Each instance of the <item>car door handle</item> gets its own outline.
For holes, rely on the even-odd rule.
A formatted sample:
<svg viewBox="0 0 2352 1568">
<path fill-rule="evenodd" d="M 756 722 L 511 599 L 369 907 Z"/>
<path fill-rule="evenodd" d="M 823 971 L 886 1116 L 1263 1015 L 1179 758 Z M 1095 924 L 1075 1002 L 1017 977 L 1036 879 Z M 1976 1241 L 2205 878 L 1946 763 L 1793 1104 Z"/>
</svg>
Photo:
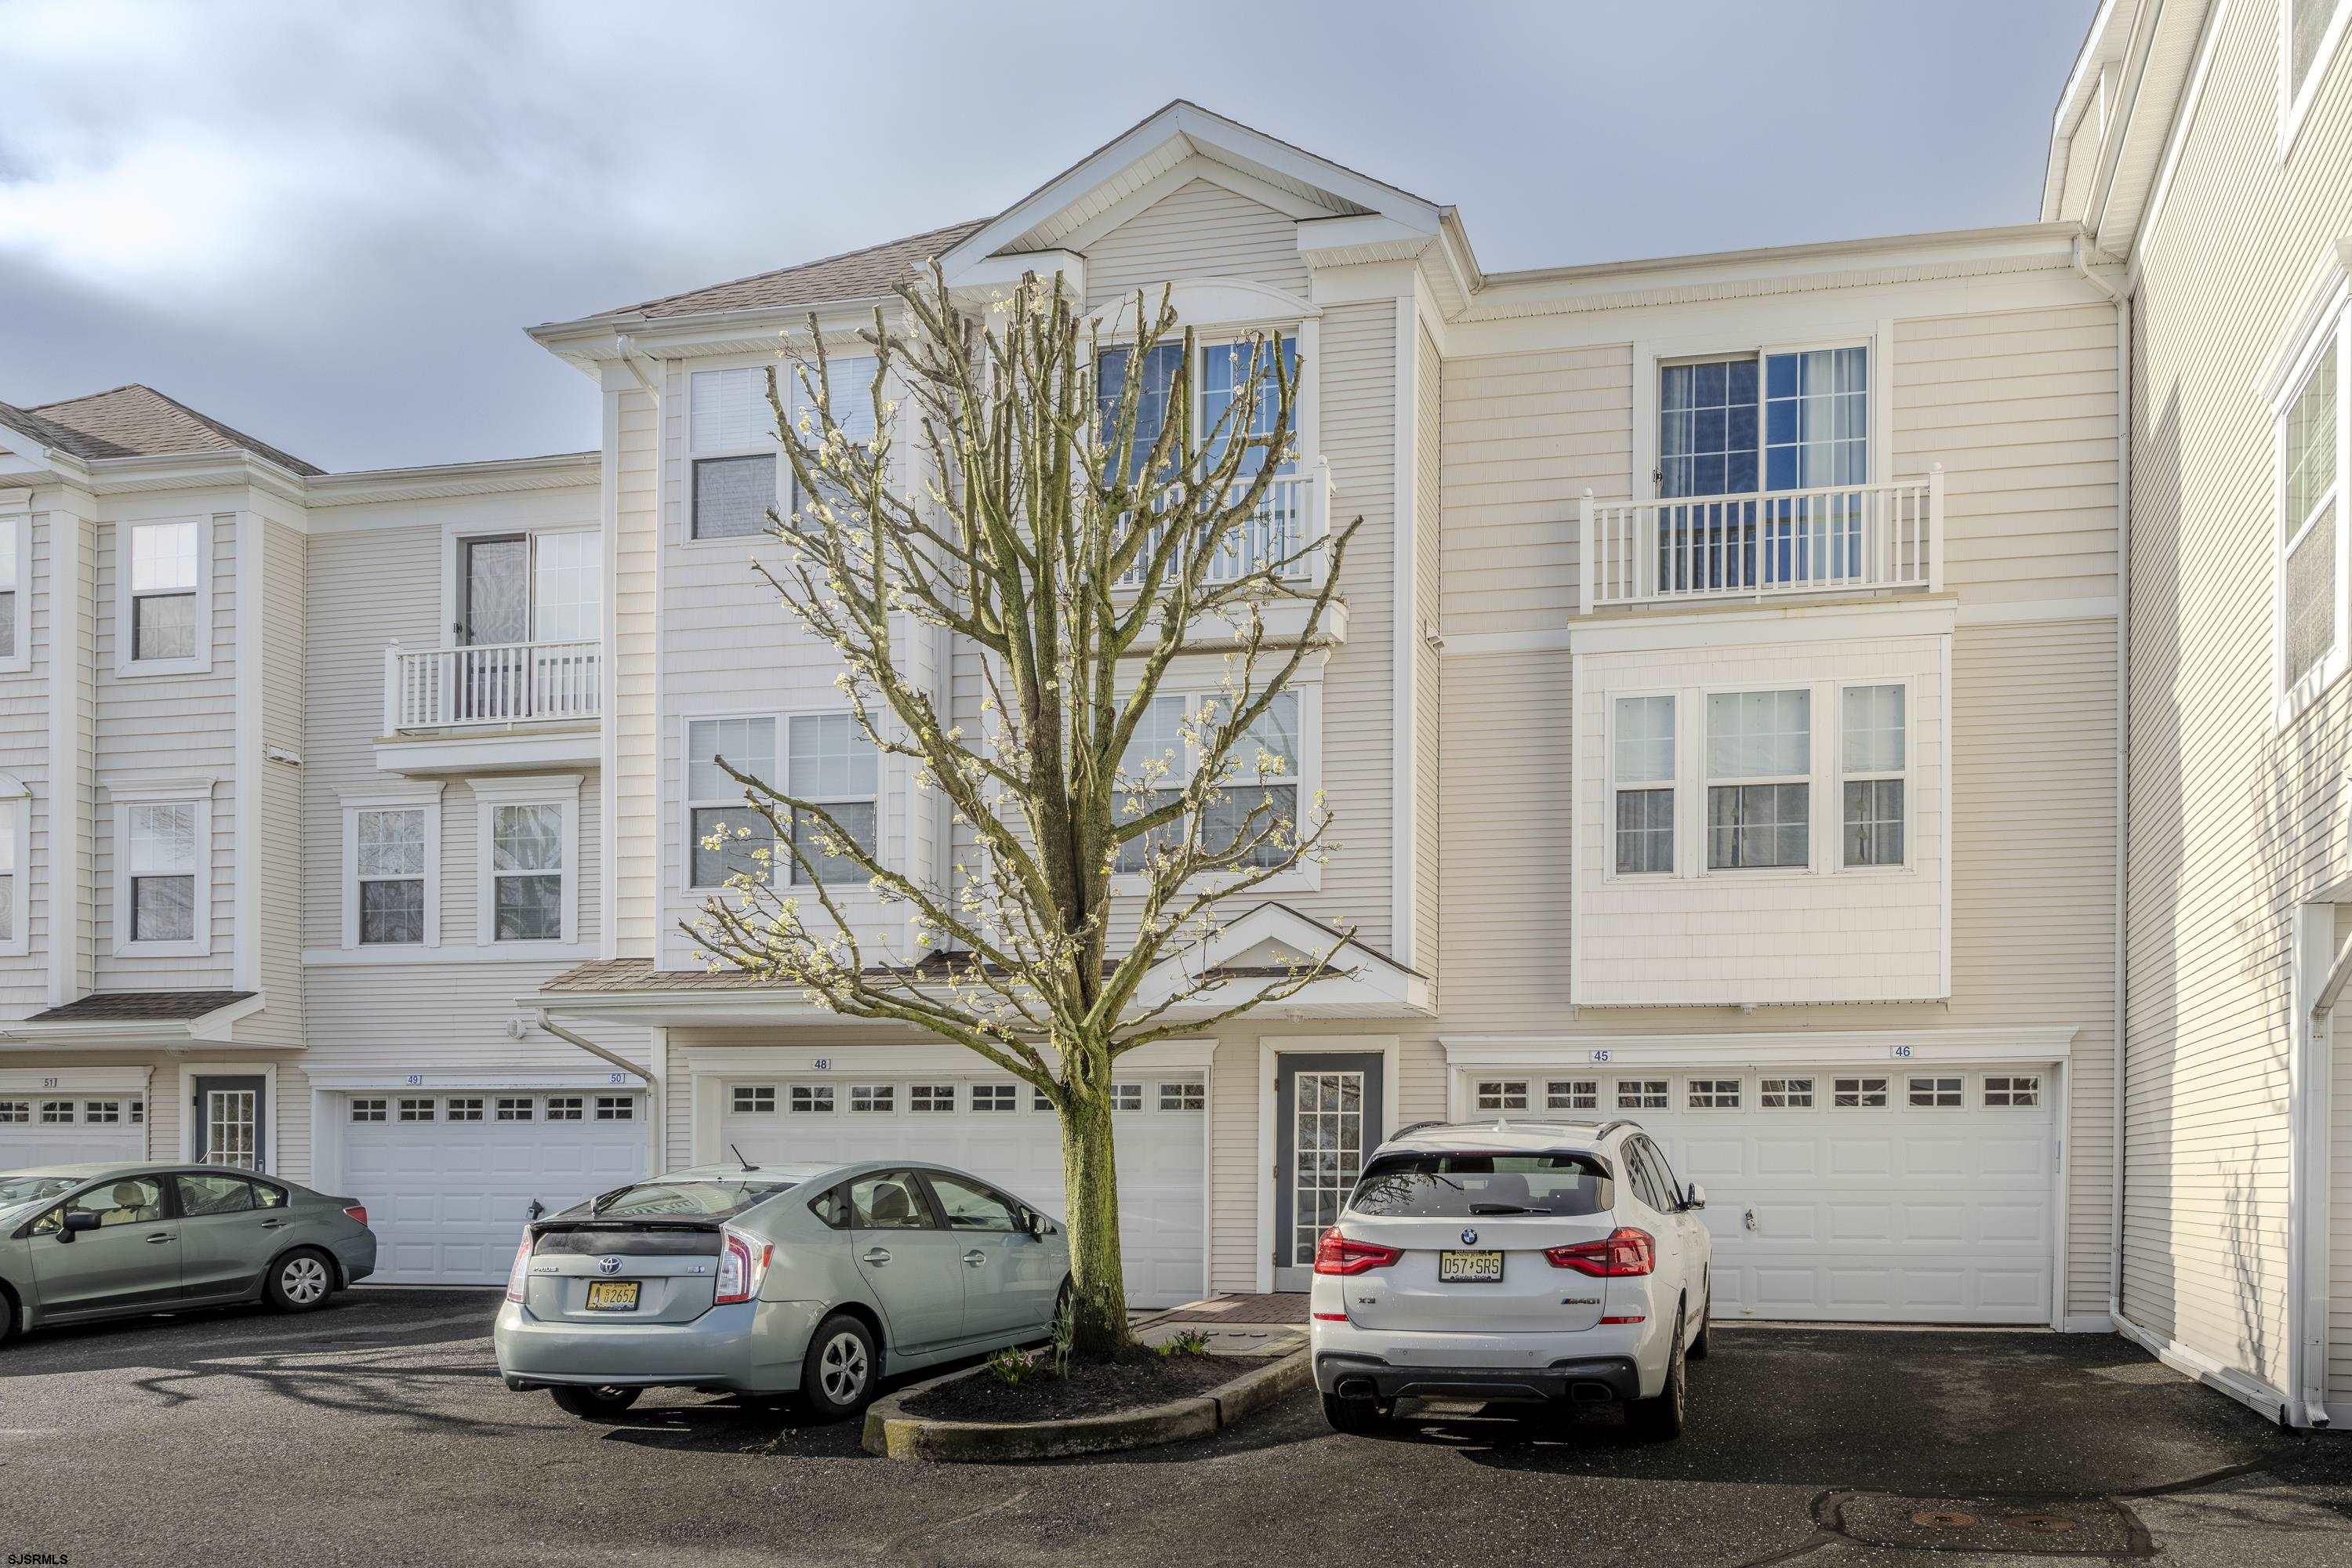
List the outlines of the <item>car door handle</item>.
<svg viewBox="0 0 2352 1568">
<path fill-rule="evenodd" d="M 289 1222 L 280 1218 L 275 1218 L 263 1222 L 261 1227 L 273 1229 L 281 1227 Z"/>
<path fill-rule="evenodd" d="M 152 1245 L 169 1242 L 176 1239 L 175 1233 L 152 1233 L 145 1238 L 147 1244 Z"/>
<path fill-rule="evenodd" d="M 975 1268 L 983 1267 L 988 1260 L 988 1255 L 984 1250 L 976 1248 L 966 1252 L 961 1256 L 966 1265 Z"/>
<path fill-rule="evenodd" d="M 886 1265 L 891 1260 L 891 1254 L 886 1249 L 877 1247 L 869 1248 L 863 1256 L 862 1261 L 868 1265 L 877 1266 Z"/>
</svg>

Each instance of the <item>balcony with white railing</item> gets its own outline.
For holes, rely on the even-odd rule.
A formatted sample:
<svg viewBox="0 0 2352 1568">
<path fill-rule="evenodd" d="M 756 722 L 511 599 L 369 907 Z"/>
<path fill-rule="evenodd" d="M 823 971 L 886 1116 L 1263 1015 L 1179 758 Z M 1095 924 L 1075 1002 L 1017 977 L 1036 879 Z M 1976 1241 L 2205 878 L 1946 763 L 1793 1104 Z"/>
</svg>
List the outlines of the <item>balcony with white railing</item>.
<svg viewBox="0 0 2352 1568">
<path fill-rule="evenodd" d="M 404 772 L 466 772 L 530 763 L 593 762 L 603 703 L 603 651 L 595 639 L 479 645 L 411 650 L 395 642 L 384 650 L 383 734 L 377 743 L 379 763 Z"/>
<path fill-rule="evenodd" d="M 1939 464 L 1924 478 L 1870 484 L 1601 504 L 1587 489 L 1580 507 L 1582 604 L 1586 611 L 1903 591 L 1939 592 L 1943 584 L 1945 479 Z"/>
<path fill-rule="evenodd" d="M 1221 545 L 1203 576 L 1207 585 L 1228 584 L 1271 567 L 1277 582 L 1308 592 L 1321 584 L 1329 565 L 1324 551 L 1307 549 L 1311 543 L 1328 539 L 1336 490 L 1328 459 L 1318 458 L 1306 471 L 1275 478 L 1245 523 Z M 1264 607 L 1268 630 L 1279 640 L 1292 619 L 1303 626 L 1305 606 L 1295 601 L 1277 601 Z M 1336 599 L 1325 619 L 1321 636 L 1335 642 L 1345 640 L 1345 606 Z M 1139 587 L 1143 570 L 1139 563 L 1117 584 L 1122 589 Z M 1246 480 L 1234 486 L 1236 497 L 1249 488 Z"/>
</svg>

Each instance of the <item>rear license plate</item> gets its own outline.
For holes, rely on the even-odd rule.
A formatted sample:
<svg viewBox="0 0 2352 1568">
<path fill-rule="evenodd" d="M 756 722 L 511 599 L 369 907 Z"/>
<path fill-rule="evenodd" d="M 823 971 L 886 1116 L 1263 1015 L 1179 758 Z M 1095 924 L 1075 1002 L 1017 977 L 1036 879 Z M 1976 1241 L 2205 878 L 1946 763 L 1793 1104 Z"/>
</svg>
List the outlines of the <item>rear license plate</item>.
<svg viewBox="0 0 2352 1568">
<path fill-rule="evenodd" d="M 1441 1283 L 1474 1283 L 1500 1282 L 1504 1276 L 1504 1253 L 1499 1250 L 1442 1250 L 1439 1255 L 1438 1277 Z"/>
<path fill-rule="evenodd" d="M 585 1301 L 586 1310 L 593 1311 L 635 1311 L 639 1304 L 641 1282 L 633 1280 L 619 1281 L 599 1280 L 589 1282 Z"/>
</svg>

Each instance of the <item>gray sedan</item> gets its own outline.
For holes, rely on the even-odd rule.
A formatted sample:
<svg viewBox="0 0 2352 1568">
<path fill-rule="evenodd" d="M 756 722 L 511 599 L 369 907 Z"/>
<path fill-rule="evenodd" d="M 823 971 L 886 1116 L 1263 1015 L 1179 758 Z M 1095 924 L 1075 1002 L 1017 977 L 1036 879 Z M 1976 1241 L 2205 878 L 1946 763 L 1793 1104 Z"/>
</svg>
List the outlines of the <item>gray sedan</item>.
<svg viewBox="0 0 2352 1568">
<path fill-rule="evenodd" d="M 880 1377 L 1045 1338 L 1067 1300 L 1068 1249 L 1059 1224 L 979 1177 L 933 1165 L 866 1162 L 850 1165 L 700 1166 L 620 1188 L 528 1226 L 493 1334 L 499 1367 L 510 1389 L 547 1388 L 562 1409 L 592 1419 L 625 1411 L 646 1387 L 670 1385 L 753 1394 L 797 1393 L 814 1414 L 846 1418 L 871 1400 Z"/>
<path fill-rule="evenodd" d="M 263 1300 L 283 1311 L 305 1311 L 322 1306 L 332 1292 L 373 1272 L 377 1247 L 356 1199 L 326 1196 L 279 1179 L 222 1167 L 91 1163 L 53 1166 L 0 1174 L 0 1341 L 17 1331 L 92 1320 Z"/>
</svg>

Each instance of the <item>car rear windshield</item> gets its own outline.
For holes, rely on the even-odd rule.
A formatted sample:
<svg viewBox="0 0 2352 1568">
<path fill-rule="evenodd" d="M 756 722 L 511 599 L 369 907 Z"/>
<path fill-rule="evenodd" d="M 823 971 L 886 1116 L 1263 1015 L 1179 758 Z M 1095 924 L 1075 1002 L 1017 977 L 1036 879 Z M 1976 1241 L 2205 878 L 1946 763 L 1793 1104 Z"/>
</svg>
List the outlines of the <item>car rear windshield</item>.
<svg viewBox="0 0 2352 1568">
<path fill-rule="evenodd" d="M 1378 1216 L 1449 1218 L 1528 1215 L 1576 1216 L 1605 1212 L 1613 1205 L 1613 1182 L 1605 1166 L 1591 1154 L 1568 1152 L 1408 1152 L 1380 1156 L 1370 1164 L 1356 1188 L 1349 1205 L 1358 1213 Z"/>
<path fill-rule="evenodd" d="M 721 1234 L 716 1229 L 664 1225 L 603 1226 L 555 1228 L 541 1232 L 532 1248 L 536 1257 L 590 1257 L 614 1255 L 638 1257 L 678 1257 L 716 1256 L 721 1248 Z"/>
<path fill-rule="evenodd" d="M 646 1182 L 604 1194 L 583 1207 L 577 1207 L 558 1217 L 607 1219 L 657 1216 L 699 1219 L 726 1219 L 797 1184 L 767 1180 L 696 1177 Z"/>
</svg>

